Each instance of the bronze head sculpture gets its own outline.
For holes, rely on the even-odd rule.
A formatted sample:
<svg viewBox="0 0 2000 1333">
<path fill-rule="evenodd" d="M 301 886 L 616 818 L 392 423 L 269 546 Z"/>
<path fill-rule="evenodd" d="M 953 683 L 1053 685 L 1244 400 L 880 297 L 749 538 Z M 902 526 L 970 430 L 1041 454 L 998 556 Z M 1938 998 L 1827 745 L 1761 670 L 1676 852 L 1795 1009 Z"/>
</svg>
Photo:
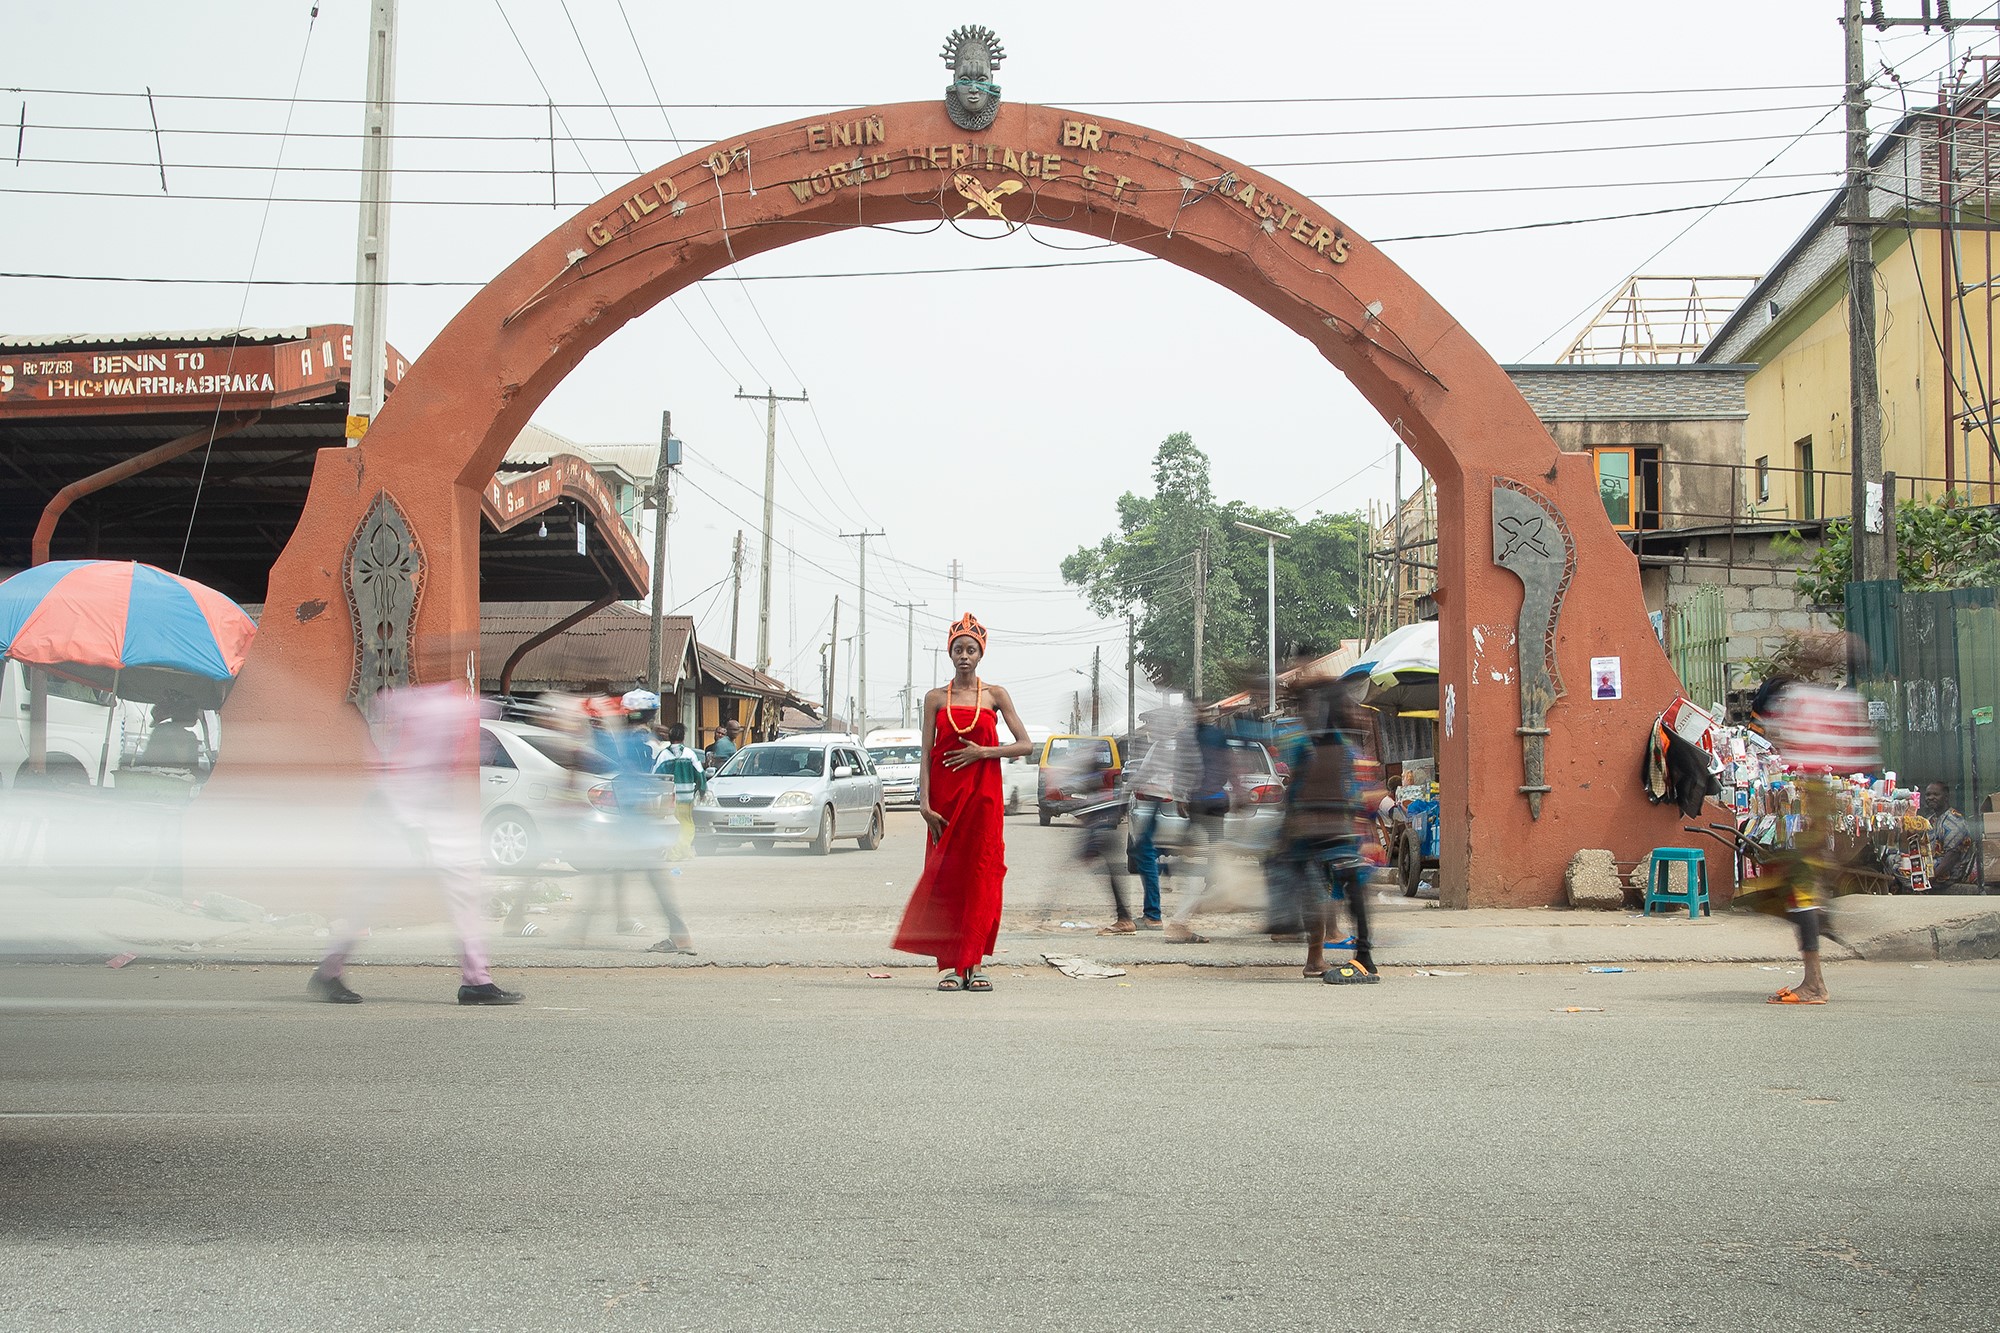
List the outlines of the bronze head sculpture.
<svg viewBox="0 0 2000 1333">
<path fill-rule="evenodd" d="M 943 61 L 954 70 L 954 82 L 946 88 L 945 101 L 948 115 L 955 125 L 966 130 L 983 130 L 991 126 L 999 109 L 1001 90 L 993 80 L 994 72 L 1006 56 L 1001 44 L 994 32 L 982 25 L 964 25 L 952 32 L 945 42 L 941 54 Z"/>
</svg>

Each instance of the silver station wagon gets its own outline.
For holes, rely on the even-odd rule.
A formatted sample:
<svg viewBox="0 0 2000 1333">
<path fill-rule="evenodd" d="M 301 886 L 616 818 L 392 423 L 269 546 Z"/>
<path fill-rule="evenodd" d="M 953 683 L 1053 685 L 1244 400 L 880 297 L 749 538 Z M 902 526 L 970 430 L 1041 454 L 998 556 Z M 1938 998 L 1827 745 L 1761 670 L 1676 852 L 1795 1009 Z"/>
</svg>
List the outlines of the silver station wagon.
<svg viewBox="0 0 2000 1333">
<path fill-rule="evenodd" d="M 710 778 L 707 790 L 694 805 L 695 852 L 706 855 L 725 845 L 804 841 L 815 854 L 826 855 L 835 839 L 855 838 L 864 851 L 878 848 L 884 831 L 884 786 L 857 737 L 822 733 L 753 744 L 740 749 Z"/>
</svg>

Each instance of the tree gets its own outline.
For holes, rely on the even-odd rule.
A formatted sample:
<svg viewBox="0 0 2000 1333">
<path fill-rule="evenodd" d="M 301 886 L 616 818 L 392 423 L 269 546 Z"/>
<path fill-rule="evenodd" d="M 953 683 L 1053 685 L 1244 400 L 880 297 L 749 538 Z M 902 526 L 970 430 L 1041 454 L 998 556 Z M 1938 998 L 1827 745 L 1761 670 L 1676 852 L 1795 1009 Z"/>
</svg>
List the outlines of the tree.
<svg viewBox="0 0 2000 1333">
<path fill-rule="evenodd" d="M 1204 685 L 1232 680 L 1232 670 L 1264 659 L 1265 539 L 1232 526 L 1238 519 L 1294 536 L 1277 550 L 1280 649 L 1307 640 L 1327 648 L 1355 631 L 1352 598 L 1362 527 L 1357 515 L 1319 515 L 1305 522 L 1284 511 L 1258 509 L 1239 502 L 1217 504 L 1210 483 L 1208 458 L 1184 431 L 1163 440 L 1153 459 L 1153 492 L 1149 497 L 1126 492 L 1117 500 L 1118 530 L 1068 556 L 1059 567 L 1065 580 L 1079 588 L 1096 614 L 1134 619 L 1140 665 L 1157 685 L 1192 686 L 1195 559 L 1206 533 L 1209 559 L 1207 620 L 1204 633 Z"/>
<path fill-rule="evenodd" d="M 1277 641 L 1281 655 L 1302 644 L 1316 645 L 1323 652 L 1331 651 L 1342 640 L 1360 633 L 1355 603 L 1358 594 L 1360 553 L 1367 538 L 1366 521 L 1359 514 L 1317 514 L 1303 521 L 1287 511 L 1262 509 L 1232 500 L 1221 511 L 1227 538 L 1227 558 L 1244 597 L 1243 611 L 1253 630 L 1247 651 L 1239 654 L 1261 662 L 1265 655 L 1266 581 L 1266 538 L 1234 527 L 1237 520 L 1290 536 L 1290 540 L 1276 543 Z"/>
<path fill-rule="evenodd" d="M 1933 500 L 1905 500 L 1896 506 L 1898 578 L 1907 591 L 1928 591 L 2000 585 L 2000 509 L 1973 505 L 1961 495 L 1947 494 Z M 1821 545 L 1798 577 L 1796 588 L 1816 606 L 1832 610 L 1839 620 L 1852 567 L 1851 521 L 1838 518 L 1828 523 Z"/>
</svg>

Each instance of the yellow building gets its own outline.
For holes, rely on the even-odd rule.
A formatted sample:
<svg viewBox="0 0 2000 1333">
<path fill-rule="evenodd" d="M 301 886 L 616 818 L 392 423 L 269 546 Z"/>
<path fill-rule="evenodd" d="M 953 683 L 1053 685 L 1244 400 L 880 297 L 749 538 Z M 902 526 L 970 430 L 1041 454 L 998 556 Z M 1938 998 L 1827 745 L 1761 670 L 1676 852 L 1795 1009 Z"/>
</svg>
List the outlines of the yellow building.
<svg viewBox="0 0 2000 1333">
<path fill-rule="evenodd" d="M 1935 114 L 1905 116 L 1871 152 L 1870 216 L 1881 221 L 1874 234 L 1883 471 L 1896 473 L 1898 498 L 1933 497 L 1952 487 L 1985 504 L 1996 499 L 1994 344 L 1994 248 L 1986 144 L 1988 113 L 1984 97 L 1962 103 L 1942 144 Z M 1846 516 L 1852 506 L 1846 209 L 1844 195 L 1835 193 L 1797 241 L 1751 292 L 1701 354 L 1702 362 L 1753 364 L 1746 388 L 1746 490 L 1739 513 L 1757 519 L 1803 521 Z M 1939 187 L 1941 151 L 1953 182 L 1949 211 Z"/>
</svg>

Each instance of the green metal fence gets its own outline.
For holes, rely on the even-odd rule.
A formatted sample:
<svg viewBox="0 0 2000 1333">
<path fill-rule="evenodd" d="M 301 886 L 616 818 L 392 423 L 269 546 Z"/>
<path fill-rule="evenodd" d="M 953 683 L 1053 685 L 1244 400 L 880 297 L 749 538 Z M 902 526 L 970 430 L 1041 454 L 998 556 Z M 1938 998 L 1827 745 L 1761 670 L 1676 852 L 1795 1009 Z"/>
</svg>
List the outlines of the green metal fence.
<svg viewBox="0 0 2000 1333">
<path fill-rule="evenodd" d="M 1985 588 L 1906 593 L 1896 581 L 1849 582 L 1847 589 L 1847 626 L 1865 645 L 1868 660 L 1857 674 L 1856 687 L 1870 702 L 1887 769 L 1897 772 L 1900 785 L 1919 787 L 1933 780 L 1945 783 L 1959 809 L 1971 813 L 2000 788 L 2000 730 L 1994 723 L 1996 705 L 2000 705 L 2000 590 Z"/>
<path fill-rule="evenodd" d="M 1693 594 L 1670 611 L 1667 636 L 1669 655 L 1687 697 L 1705 710 L 1726 702 L 1728 685 L 1726 649 L 1727 621 L 1723 590 L 1719 585 L 1707 584 L 1698 587 Z"/>
</svg>

